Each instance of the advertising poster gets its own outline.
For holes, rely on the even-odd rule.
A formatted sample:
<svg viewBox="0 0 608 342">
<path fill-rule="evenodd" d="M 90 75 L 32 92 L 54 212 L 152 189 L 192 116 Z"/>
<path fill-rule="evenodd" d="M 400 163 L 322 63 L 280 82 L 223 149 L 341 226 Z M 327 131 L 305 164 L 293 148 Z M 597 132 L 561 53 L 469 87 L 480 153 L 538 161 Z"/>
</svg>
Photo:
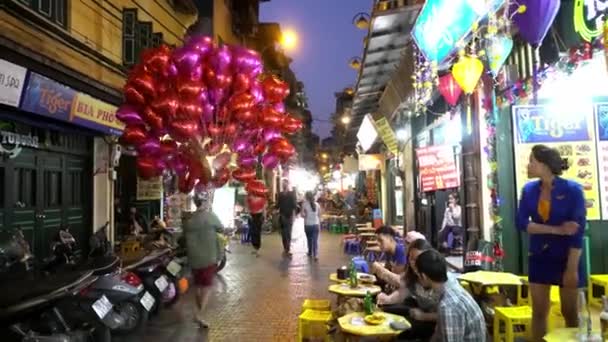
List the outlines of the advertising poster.
<svg viewBox="0 0 608 342">
<path fill-rule="evenodd" d="M 4 60 L 0 59 L 0 103 L 3 104 L 18 108 L 26 77 L 27 69 Z"/>
<path fill-rule="evenodd" d="M 416 149 L 418 163 L 421 191 L 426 192 L 459 187 L 460 183 L 460 179 L 455 161 L 453 145 L 441 145 L 439 146 L 431 146 Z"/>
<path fill-rule="evenodd" d="M 597 103 L 595 106 L 595 111 L 597 126 L 597 140 L 599 175 L 599 182 L 602 210 L 601 208 L 602 216 L 604 220 L 608 219 L 608 103 Z"/>
<path fill-rule="evenodd" d="M 156 200 L 161 199 L 162 195 L 162 177 L 157 177 L 146 180 L 140 178 L 137 179 L 137 189 L 136 198 L 138 201 L 147 200 Z"/>
<path fill-rule="evenodd" d="M 562 176 L 580 183 L 584 188 L 587 211 L 587 219 L 592 220 L 600 220 L 600 208 L 597 167 L 597 158 L 595 144 L 596 140 L 592 110 L 581 109 L 580 112 L 570 113 L 571 109 L 562 110 L 545 106 L 538 105 L 536 106 L 513 106 L 514 146 L 516 177 L 516 185 L 519 190 L 530 180 L 527 175 L 527 167 L 532 147 L 537 144 L 543 144 L 559 150 L 562 157 L 567 159 L 570 167 Z"/>
</svg>

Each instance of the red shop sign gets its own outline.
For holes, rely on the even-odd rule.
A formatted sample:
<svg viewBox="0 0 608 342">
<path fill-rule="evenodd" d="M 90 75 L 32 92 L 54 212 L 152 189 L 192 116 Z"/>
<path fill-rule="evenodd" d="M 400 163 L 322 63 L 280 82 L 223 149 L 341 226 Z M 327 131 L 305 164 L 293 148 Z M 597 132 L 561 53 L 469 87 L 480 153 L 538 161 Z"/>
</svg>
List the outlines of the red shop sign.
<svg viewBox="0 0 608 342">
<path fill-rule="evenodd" d="M 453 146 L 449 145 L 443 145 L 439 146 L 433 146 L 416 149 L 421 187 L 422 192 L 432 191 L 459 187 L 460 183 L 460 178 L 456 167 Z"/>
</svg>

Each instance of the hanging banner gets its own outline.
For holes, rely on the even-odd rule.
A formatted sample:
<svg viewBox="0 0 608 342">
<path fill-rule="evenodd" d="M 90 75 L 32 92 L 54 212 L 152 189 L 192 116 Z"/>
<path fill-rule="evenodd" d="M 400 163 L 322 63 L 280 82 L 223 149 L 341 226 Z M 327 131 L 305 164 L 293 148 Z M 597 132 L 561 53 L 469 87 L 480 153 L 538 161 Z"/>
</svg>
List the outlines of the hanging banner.
<svg viewBox="0 0 608 342">
<path fill-rule="evenodd" d="M 36 73 L 30 71 L 30 76 L 21 106 L 21 110 L 63 121 L 69 121 L 73 100 L 76 94 L 74 90 L 57 82 Z"/>
<path fill-rule="evenodd" d="M 597 143 L 599 171 L 599 185 L 601 197 L 600 201 L 601 203 L 601 207 L 602 219 L 607 220 L 608 218 L 608 103 L 595 103 L 595 114 L 597 125 L 597 136 L 596 134 Z"/>
<path fill-rule="evenodd" d="M 27 69 L 20 66 L 1 59 L 0 60 L 0 104 L 3 104 L 14 107 L 18 107 L 25 82 Z"/>
<path fill-rule="evenodd" d="M 398 142 L 397 138 L 387 119 L 383 117 L 383 118 L 375 121 L 376 127 L 377 132 L 380 137 L 389 150 L 393 155 L 397 156 L 399 151 Z"/>
<path fill-rule="evenodd" d="M 514 147 L 517 189 L 521 189 L 530 180 L 527 175 L 527 167 L 532 147 L 537 144 L 542 144 L 559 150 L 562 157 L 567 159 L 571 167 L 561 176 L 580 183 L 584 189 L 587 209 L 587 220 L 600 220 L 600 203 L 599 199 L 595 129 L 592 108 L 576 107 L 578 112 L 571 112 L 573 109 L 536 105 L 538 106 L 513 106 Z"/>
<path fill-rule="evenodd" d="M 423 192 L 434 191 L 444 189 L 455 188 L 460 186 L 460 179 L 456 165 L 453 146 L 449 145 L 441 145 L 439 146 L 431 146 L 416 149 L 421 190 Z"/>
<path fill-rule="evenodd" d="M 137 178 L 137 186 L 136 199 L 137 201 L 150 200 L 157 200 L 161 199 L 162 195 L 162 177 L 157 177 L 146 180 L 141 178 Z"/>
<path fill-rule="evenodd" d="M 472 0 L 427 0 L 423 8 L 416 21 L 412 34 L 417 46 L 428 60 L 437 62 L 437 64 L 441 64 L 453 53 L 458 49 L 457 44 L 467 36 L 474 25 L 492 10 L 501 6 L 502 1 L 491 1 L 490 5 L 486 1 Z"/>
</svg>

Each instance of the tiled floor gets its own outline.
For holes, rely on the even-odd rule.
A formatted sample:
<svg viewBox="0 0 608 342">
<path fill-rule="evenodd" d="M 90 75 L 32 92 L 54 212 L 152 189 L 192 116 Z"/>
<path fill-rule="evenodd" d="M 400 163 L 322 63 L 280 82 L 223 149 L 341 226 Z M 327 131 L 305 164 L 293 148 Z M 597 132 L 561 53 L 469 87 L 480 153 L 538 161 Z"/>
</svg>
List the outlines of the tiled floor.
<svg viewBox="0 0 608 342">
<path fill-rule="evenodd" d="M 238 341 L 257 342 L 276 341 L 287 342 L 296 340 L 297 328 L 297 318 L 301 310 L 302 301 L 307 298 L 333 298 L 327 291 L 328 276 L 349 259 L 341 251 L 341 236 L 323 233 L 320 238 L 320 259 L 318 263 L 311 261 L 306 255 L 306 244 L 302 221 L 297 221 L 294 227 L 292 247 L 294 255 L 292 261 L 281 257 L 282 248 L 279 234 L 265 235 L 262 242 L 261 256 L 257 259 L 250 254 L 252 248 L 234 241 L 228 263 L 218 278 L 208 312 L 209 331 L 201 330 L 192 322 L 193 308 L 193 294 L 191 290 L 174 308 L 165 310 L 157 317 L 151 319 L 143 334 L 116 339 L 120 342 L 135 341 L 155 342 L 226 341 Z"/>
</svg>

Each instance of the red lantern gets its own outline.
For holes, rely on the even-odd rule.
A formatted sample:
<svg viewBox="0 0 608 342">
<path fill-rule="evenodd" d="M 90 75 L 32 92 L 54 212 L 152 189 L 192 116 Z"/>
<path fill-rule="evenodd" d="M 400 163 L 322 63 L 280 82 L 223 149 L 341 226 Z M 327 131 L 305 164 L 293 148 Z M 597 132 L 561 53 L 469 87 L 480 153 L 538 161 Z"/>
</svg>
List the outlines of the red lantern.
<svg viewBox="0 0 608 342">
<path fill-rule="evenodd" d="M 461 88 L 453 77 L 452 72 L 447 74 L 439 78 L 439 91 L 449 105 L 454 106 L 456 105 L 462 92 Z"/>
</svg>

